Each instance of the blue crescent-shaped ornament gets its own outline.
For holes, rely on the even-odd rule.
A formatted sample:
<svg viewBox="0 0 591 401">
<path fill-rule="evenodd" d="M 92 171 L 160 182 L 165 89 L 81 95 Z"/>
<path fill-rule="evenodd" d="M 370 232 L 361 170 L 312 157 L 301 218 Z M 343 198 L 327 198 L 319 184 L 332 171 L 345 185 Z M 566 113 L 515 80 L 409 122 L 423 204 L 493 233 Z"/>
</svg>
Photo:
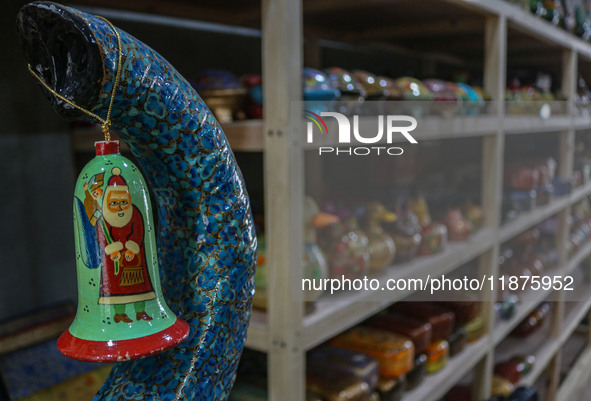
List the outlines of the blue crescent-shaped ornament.
<svg viewBox="0 0 591 401">
<path fill-rule="evenodd" d="M 130 148 L 152 191 L 157 208 L 157 261 L 160 266 L 161 290 L 173 313 L 188 323 L 190 328 L 188 338 L 175 347 L 153 356 L 117 363 L 97 395 L 95 400 L 226 400 L 233 384 L 237 366 L 245 341 L 252 301 L 256 255 L 256 240 L 248 196 L 242 176 L 220 125 L 192 87 L 162 56 L 124 31 L 118 30 L 121 39 L 122 75 L 114 98 L 111 127 Z M 111 25 L 98 17 L 51 2 L 36 2 L 24 6 L 18 15 L 17 28 L 19 39 L 27 60 L 40 79 L 57 93 L 105 119 L 118 63 L 118 41 Z M 84 220 L 85 229 L 77 234 L 84 244 L 99 241 L 100 261 L 89 256 L 97 250 L 88 249 L 83 261 L 89 274 L 110 274 L 104 268 L 105 260 L 112 260 L 110 250 L 120 262 L 141 254 L 141 244 L 134 240 L 117 240 L 112 227 L 104 225 L 101 231 L 95 228 L 106 218 L 105 208 L 133 208 L 139 204 L 131 193 L 131 206 L 122 188 L 130 185 L 134 171 L 122 169 L 124 163 L 118 159 L 96 171 L 89 171 L 85 182 L 92 188 L 93 175 L 104 171 L 102 193 L 97 199 L 99 212 L 85 208 L 82 192 L 78 192 L 75 215 Z M 91 119 L 44 89 L 58 114 L 67 119 Z M 125 263 L 112 263 L 112 271 L 125 279 L 118 284 L 136 284 L 147 276 L 137 270 L 125 270 Z M 146 323 L 152 317 L 146 298 L 144 312 L 135 308 L 138 300 L 134 298 L 134 307 L 127 305 L 124 314 L 134 322 Z M 143 212 L 133 214 L 129 219 L 142 215 L 144 224 L 149 224 Z M 131 324 L 120 316 L 119 322 L 111 325 Z M 103 301 L 110 294 L 97 292 Z"/>
</svg>

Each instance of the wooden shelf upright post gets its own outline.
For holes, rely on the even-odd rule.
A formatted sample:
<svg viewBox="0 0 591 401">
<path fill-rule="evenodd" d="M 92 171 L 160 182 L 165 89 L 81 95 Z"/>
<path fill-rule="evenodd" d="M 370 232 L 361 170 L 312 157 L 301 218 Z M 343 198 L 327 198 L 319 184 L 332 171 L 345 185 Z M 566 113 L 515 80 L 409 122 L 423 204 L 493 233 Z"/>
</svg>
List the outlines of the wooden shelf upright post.
<svg viewBox="0 0 591 401">
<path fill-rule="evenodd" d="M 293 149 L 292 119 L 297 117 L 291 113 L 292 101 L 301 100 L 302 40 L 302 3 L 298 0 L 262 0 L 262 43 L 264 87 L 265 182 L 265 198 L 268 282 L 268 314 L 268 388 L 270 401 L 303 401 L 305 397 L 305 350 L 302 346 L 302 331 L 303 309 L 301 286 L 301 261 L 303 249 L 303 183 L 301 149 Z"/>
</svg>

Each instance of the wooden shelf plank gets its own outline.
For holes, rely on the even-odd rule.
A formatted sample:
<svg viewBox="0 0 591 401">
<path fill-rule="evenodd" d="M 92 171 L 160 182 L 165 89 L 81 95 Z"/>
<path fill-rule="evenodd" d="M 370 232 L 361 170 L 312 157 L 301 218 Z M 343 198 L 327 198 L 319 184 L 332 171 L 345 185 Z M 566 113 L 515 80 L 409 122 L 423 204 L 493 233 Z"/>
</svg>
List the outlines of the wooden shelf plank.
<svg viewBox="0 0 591 401">
<path fill-rule="evenodd" d="M 246 347 L 255 350 L 263 352 L 267 352 L 269 348 L 267 324 L 267 316 L 265 312 L 256 309 L 252 309 L 246 341 Z"/>
<path fill-rule="evenodd" d="M 539 304 L 551 294 L 551 290 L 541 290 L 537 291 L 528 291 L 522 296 L 516 314 L 512 319 L 498 323 L 493 330 L 492 338 L 495 345 L 499 344 L 525 317 Z M 591 255 L 591 240 L 568 260 L 568 264 L 563 268 L 554 269 L 546 273 L 548 276 L 561 275 L 570 275 L 582 261 Z"/>
<path fill-rule="evenodd" d="M 588 384 L 589 373 L 591 370 L 591 347 L 588 346 L 578 359 L 574 366 L 570 369 L 570 373 L 565 380 L 560 386 L 556 397 L 556 401 L 573 401 L 572 393 L 576 390 L 581 388 L 581 383 Z"/>
<path fill-rule="evenodd" d="M 418 118 L 418 127 L 412 134 L 419 142 L 433 140 L 495 135 L 501 123 L 498 117 L 490 115 L 480 115 L 478 116 L 457 116 L 451 117 L 427 116 Z M 534 134 L 538 132 L 550 132 L 563 130 L 573 127 L 577 129 L 584 129 L 591 128 L 591 117 L 581 117 L 573 118 L 561 115 L 554 116 L 545 120 L 537 116 L 528 115 L 524 116 L 515 116 L 509 115 L 504 118 L 502 124 L 508 134 Z M 264 151 L 263 120 L 245 120 L 222 125 L 224 132 L 234 151 L 257 152 Z M 77 128 L 72 131 L 72 140 L 74 151 L 92 151 L 94 147 L 94 142 L 103 138 L 100 129 L 93 127 L 87 128 Z M 304 149 L 315 149 L 321 146 L 334 146 L 338 145 L 336 124 L 327 119 L 329 134 L 321 137 L 312 144 L 303 144 Z M 360 130 L 366 129 L 373 130 L 377 127 L 376 117 L 360 117 Z M 395 143 L 404 142 L 405 138 L 401 136 L 393 138 Z M 123 143 L 122 150 L 128 150 Z"/>
<path fill-rule="evenodd" d="M 264 150 L 263 120 L 246 120 L 221 125 L 233 151 L 239 151 L 252 152 Z M 94 142 L 98 141 L 103 139 L 103 134 L 98 126 L 92 126 L 87 128 L 76 128 L 72 130 L 72 146 L 75 151 L 94 151 Z M 124 151 L 130 150 L 123 142 L 120 147 Z M 113 139 L 118 139 L 115 134 Z"/>
<path fill-rule="evenodd" d="M 575 330 L 591 306 L 591 297 L 588 297 L 588 299 L 579 303 L 572 311 L 565 316 L 565 323 L 560 337 L 551 341 L 548 341 L 547 335 L 544 344 L 536 355 L 536 362 L 532 370 L 519 384 L 532 386 L 548 365 L 552 358 L 559 350 L 572 334 Z M 590 290 L 588 286 L 586 290 Z"/>
<path fill-rule="evenodd" d="M 548 366 L 554 356 L 573 333 L 591 306 L 591 295 L 587 295 L 583 300 L 572 304 L 570 308 L 567 308 L 564 319 L 564 324 L 558 337 L 551 337 L 549 333 L 551 324 L 549 320 L 545 322 L 543 327 L 537 332 L 524 340 L 523 338 L 506 338 L 502 343 L 497 346 L 496 353 L 496 358 L 497 362 L 505 360 L 517 354 L 532 354 L 536 356 L 536 362 L 531 372 L 520 381 L 519 385 L 533 385 L 541 374 Z M 580 294 L 590 294 L 591 287 L 587 285 L 576 290 Z"/>
<path fill-rule="evenodd" d="M 552 216 L 572 204 L 591 194 L 591 183 L 576 189 L 569 195 L 562 196 L 554 199 L 547 205 L 542 206 L 521 214 L 516 218 L 506 223 L 500 228 L 499 235 L 499 241 L 504 242 L 510 239 L 516 235 L 535 225 Z"/>
</svg>

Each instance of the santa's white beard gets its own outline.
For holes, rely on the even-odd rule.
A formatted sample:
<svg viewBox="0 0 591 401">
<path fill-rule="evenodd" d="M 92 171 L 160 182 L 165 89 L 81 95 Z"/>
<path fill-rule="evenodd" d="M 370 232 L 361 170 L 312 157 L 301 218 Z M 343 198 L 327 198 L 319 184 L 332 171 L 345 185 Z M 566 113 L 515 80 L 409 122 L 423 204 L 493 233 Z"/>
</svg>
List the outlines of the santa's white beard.
<svg viewBox="0 0 591 401">
<path fill-rule="evenodd" d="M 111 212 L 108 208 L 103 209 L 103 215 L 106 222 L 111 226 L 119 228 L 124 226 L 128 224 L 132 218 L 133 208 L 129 207 L 128 209 L 115 212 Z"/>
</svg>

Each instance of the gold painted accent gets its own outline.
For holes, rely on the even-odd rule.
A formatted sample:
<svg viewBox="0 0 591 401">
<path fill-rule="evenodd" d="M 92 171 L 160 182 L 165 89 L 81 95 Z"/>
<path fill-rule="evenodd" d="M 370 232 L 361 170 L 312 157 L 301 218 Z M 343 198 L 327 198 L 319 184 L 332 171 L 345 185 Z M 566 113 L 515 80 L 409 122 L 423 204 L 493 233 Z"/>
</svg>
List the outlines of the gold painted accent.
<svg viewBox="0 0 591 401">
<path fill-rule="evenodd" d="M 120 280 L 119 285 L 123 287 L 136 285 L 143 284 L 145 280 L 143 273 L 143 266 L 137 266 L 135 267 L 123 266 Z"/>
</svg>

